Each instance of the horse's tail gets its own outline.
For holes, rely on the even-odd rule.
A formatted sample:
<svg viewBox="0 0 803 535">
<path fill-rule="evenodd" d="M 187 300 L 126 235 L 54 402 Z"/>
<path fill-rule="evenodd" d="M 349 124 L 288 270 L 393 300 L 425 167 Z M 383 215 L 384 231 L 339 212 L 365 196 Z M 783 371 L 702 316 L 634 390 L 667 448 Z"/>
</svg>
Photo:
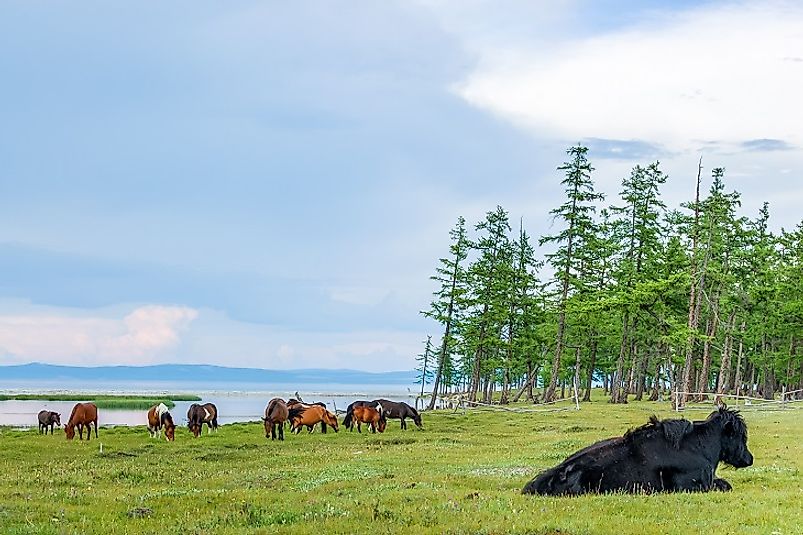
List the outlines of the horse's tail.
<svg viewBox="0 0 803 535">
<path fill-rule="evenodd" d="M 353 417 L 353 410 L 347 410 L 346 414 L 343 421 L 343 425 L 346 427 L 350 427 L 352 425 Z"/>
<path fill-rule="evenodd" d="M 288 419 L 292 420 L 298 418 L 302 416 L 306 409 L 305 407 L 301 406 L 294 406 L 288 409 Z"/>
</svg>

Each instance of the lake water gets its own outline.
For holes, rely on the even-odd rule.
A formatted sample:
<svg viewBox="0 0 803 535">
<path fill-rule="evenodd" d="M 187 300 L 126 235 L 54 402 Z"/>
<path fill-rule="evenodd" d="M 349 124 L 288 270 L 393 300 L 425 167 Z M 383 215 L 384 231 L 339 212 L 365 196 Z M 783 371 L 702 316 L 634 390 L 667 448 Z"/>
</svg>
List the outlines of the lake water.
<svg viewBox="0 0 803 535">
<path fill-rule="evenodd" d="M 25 381 L 4 381 L 0 380 L 0 394 L 85 393 L 159 395 L 183 393 L 199 395 L 202 399 L 201 403 L 212 402 L 218 407 L 220 424 L 238 422 L 259 421 L 269 400 L 275 397 L 286 399 L 299 394 L 305 402 L 325 402 L 329 410 L 344 410 L 348 404 L 359 399 L 387 398 L 392 400 L 403 401 L 415 406 L 415 386 L 399 385 L 372 385 L 320 384 L 270 385 L 247 383 L 214 384 L 186 382 L 165 384 L 158 382 L 93 383 L 91 389 L 74 381 L 33 382 Z M 75 401 L 35 401 L 0 401 L 0 425 L 22 427 L 37 427 L 37 413 L 43 409 L 58 412 L 62 415 L 62 424 L 66 423 Z M 146 410 L 99 409 L 99 425 L 146 425 Z M 178 425 L 185 424 L 187 410 L 193 401 L 177 401 L 171 412 Z"/>
</svg>

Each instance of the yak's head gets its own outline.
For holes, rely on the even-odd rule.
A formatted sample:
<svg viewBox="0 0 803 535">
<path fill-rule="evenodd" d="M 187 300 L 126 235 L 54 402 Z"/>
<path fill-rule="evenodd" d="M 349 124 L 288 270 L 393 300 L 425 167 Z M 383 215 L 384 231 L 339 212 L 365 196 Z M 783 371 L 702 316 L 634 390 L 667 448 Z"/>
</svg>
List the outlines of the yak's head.
<svg viewBox="0 0 803 535">
<path fill-rule="evenodd" d="M 721 446 L 720 461 L 724 462 L 736 468 L 750 467 L 753 463 L 753 456 L 747 446 L 748 433 L 746 424 L 743 418 L 737 411 L 729 409 L 723 405 L 715 412 L 710 415 L 708 421 L 715 422 L 721 427 Z"/>
</svg>

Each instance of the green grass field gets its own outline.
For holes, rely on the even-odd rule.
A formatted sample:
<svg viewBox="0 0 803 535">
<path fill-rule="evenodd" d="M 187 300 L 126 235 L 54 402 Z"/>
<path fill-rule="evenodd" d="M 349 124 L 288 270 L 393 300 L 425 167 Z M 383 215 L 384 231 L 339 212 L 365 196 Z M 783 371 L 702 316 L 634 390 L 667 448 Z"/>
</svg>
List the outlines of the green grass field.
<svg viewBox="0 0 803 535">
<path fill-rule="evenodd" d="M 8 394 L 0 395 L 0 401 L 16 400 L 21 401 L 39 400 L 54 401 L 73 401 L 94 402 L 99 409 L 125 409 L 134 410 L 141 409 L 146 410 L 152 406 L 161 402 L 170 408 L 175 406 L 174 401 L 201 401 L 200 397 L 195 395 L 181 394 L 173 394 L 165 396 L 139 395 L 90 394 L 89 394 L 74 393 L 76 394 Z M 70 416 L 66 413 L 65 418 Z"/>
<path fill-rule="evenodd" d="M 532 534 L 725 533 L 793 534 L 802 532 L 803 504 L 803 411 L 745 412 L 755 464 L 742 471 L 721 467 L 717 473 L 733 483 L 733 493 L 586 496 L 578 498 L 547 498 L 520 495 L 520 488 L 539 471 L 557 463 L 576 450 L 599 439 L 622 434 L 627 428 L 645 423 L 650 414 L 673 417 L 669 404 L 637 403 L 616 407 L 600 401 L 582 405 L 582 411 L 519 414 L 482 411 L 459 412 L 443 411 L 424 414 L 424 429 L 401 431 L 397 421 L 391 421 L 385 434 L 334 433 L 290 436 L 282 443 L 266 440 L 261 423 L 224 425 L 217 433 L 194 440 L 185 427 L 179 430 L 174 444 L 150 439 L 144 427 L 100 429 L 100 440 L 66 442 L 62 431 L 54 436 L 40 436 L 37 432 L 0 429 L 0 533 L 317 533 L 528 533 Z M 686 417 L 702 420 L 708 412 L 693 412 Z"/>
</svg>

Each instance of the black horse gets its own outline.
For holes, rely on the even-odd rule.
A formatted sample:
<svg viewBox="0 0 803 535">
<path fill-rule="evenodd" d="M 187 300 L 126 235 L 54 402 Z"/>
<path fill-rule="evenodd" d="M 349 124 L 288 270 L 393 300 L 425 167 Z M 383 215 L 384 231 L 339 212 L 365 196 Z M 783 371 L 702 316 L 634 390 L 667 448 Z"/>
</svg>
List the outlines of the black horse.
<svg viewBox="0 0 803 535">
<path fill-rule="evenodd" d="M 52 435 L 54 431 L 54 426 L 59 427 L 61 426 L 60 419 L 60 414 L 52 411 L 43 410 L 38 413 L 39 430 L 40 434 L 47 434 L 48 426 L 50 429 L 50 434 Z"/>
<path fill-rule="evenodd" d="M 407 429 L 406 418 L 411 418 L 418 428 L 422 428 L 422 420 L 420 414 L 411 406 L 403 402 L 395 402 L 384 399 L 376 399 L 371 402 L 370 406 L 375 407 L 381 403 L 384 414 L 386 418 L 400 419 L 401 423 L 401 429 Z"/>
<path fill-rule="evenodd" d="M 587 493 L 620 491 L 634 493 L 693 491 L 705 492 L 713 490 L 727 491 L 733 489 L 726 480 L 715 477 L 715 471 L 720 461 L 739 469 L 753 464 L 753 457 L 747 446 L 747 428 L 743 419 L 736 411 L 721 407 L 705 420 L 692 422 L 682 419 L 659 421 L 654 415 L 646 425 L 627 432 L 624 436 L 604 440 L 579 451 L 560 464 L 540 474 L 524 487 L 523 494 L 578 495 Z"/>
</svg>

